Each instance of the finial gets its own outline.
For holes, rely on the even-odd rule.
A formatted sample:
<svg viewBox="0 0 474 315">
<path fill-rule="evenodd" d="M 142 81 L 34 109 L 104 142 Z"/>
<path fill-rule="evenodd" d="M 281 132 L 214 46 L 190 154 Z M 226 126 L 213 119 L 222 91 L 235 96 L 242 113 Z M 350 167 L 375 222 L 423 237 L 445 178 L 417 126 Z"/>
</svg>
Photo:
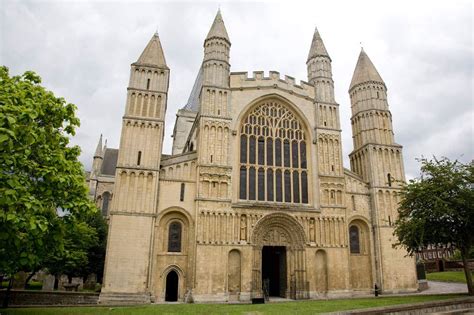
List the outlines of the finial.
<svg viewBox="0 0 474 315">
<path fill-rule="evenodd" d="M 158 28 L 158 26 L 155 31 L 154 36 L 159 37 Z"/>
<path fill-rule="evenodd" d="M 362 51 L 364 51 L 363 44 L 364 43 L 360 42 L 361 50 Z"/>
</svg>

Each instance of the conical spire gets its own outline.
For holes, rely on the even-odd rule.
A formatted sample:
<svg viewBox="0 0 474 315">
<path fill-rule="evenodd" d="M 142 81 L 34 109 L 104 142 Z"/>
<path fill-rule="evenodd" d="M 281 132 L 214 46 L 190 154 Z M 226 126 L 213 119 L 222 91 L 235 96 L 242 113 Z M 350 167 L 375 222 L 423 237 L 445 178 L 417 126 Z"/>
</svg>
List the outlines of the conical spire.
<svg viewBox="0 0 474 315">
<path fill-rule="evenodd" d="M 208 40 L 212 38 L 219 38 L 224 39 L 230 43 L 230 42 L 224 23 L 221 13 L 220 9 L 219 9 L 209 32 L 206 38 L 206 40 Z"/>
<path fill-rule="evenodd" d="M 312 41 L 311 47 L 309 52 L 308 59 L 309 60 L 314 57 L 319 56 L 326 56 L 330 58 L 322 39 L 317 28 L 315 28 L 315 30 Z"/>
<path fill-rule="evenodd" d="M 97 157 L 103 157 L 103 153 L 102 140 L 102 135 L 101 133 L 98 144 L 95 151 L 94 158 Z"/>
<path fill-rule="evenodd" d="M 141 64 L 146 64 L 156 66 L 162 66 L 167 67 L 161 43 L 157 31 L 151 39 L 138 59 L 136 63 Z"/>
<path fill-rule="evenodd" d="M 358 60 L 352 79 L 349 90 L 350 90 L 355 86 L 362 83 L 369 82 L 378 82 L 386 85 L 368 56 L 362 47 Z"/>
</svg>

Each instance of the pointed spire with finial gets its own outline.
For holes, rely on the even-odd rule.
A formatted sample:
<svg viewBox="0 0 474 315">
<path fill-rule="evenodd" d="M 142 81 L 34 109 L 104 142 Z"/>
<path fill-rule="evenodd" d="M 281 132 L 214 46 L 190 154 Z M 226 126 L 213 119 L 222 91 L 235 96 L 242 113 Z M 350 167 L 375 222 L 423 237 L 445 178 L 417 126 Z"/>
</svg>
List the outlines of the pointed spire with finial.
<svg viewBox="0 0 474 315">
<path fill-rule="evenodd" d="M 316 26 L 315 29 L 314 33 L 310 50 L 308 56 L 308 60 L 309 60 L 314 57 L 319 56 L 325 56 L 329 58 L 330 59 L 329 55 L 326 49 L 322 39 Z"/>
<path fill-rule="evenodd" d="M 156 66 L 163 67 L 167 68 L 166 62 L 162 47 L 158 33 L 158 31 L 156 31 L 138 59 L 136 64 L 142 64 Z"/>
<path fill-rule="evenodd" d="M 100 157 L 98 158 L 103 158 L 103 154 L 104 152 L 102 148 L 102 135 L 101 133 L 98 144 L 95 151 L 94 158 Z"/>
<path fill-rule="evenodd" d="M 225 40 L 230 43 L 230 40 L 225 27 L 223 19 L 221 13 L 220 8 L 219 8 L 213 23 L 209 32 L 206 38 L 206 40 L 208 40 L 212 38 L 220 38 Z"/>
<path fill-rule="evenodd" d="M 355 86 L 362 83 L 371 82 L 377 82 L 386 85 L 377 70 L 364 50 L 361 46 L 361 51 L 354 72 L 351 82 L 349 90 L 350 90 Z"/>
</svg>

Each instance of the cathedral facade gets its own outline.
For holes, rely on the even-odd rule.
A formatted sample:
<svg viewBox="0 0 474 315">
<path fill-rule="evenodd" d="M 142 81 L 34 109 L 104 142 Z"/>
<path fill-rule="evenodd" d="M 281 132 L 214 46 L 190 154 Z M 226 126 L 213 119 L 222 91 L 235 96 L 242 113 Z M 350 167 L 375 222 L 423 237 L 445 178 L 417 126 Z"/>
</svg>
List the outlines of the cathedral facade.
<svg viewBox="0 0 474 315">
<path fill-rule="evenodd" d="M 170 70 L 167 65 L 159 37 L 155 34 L 131 69 L 119 150 L 107 148 L 99 142 L 89 180 L 92 195 L 109 219 L 109 230 L 105 271 L 100 303 L 171 301 L 243 301 L 270 296 L 298 299 L 335 297 L 371 293 L 376 283 L 382 293 L 411 292 L 417 289 L 414 258 L 406 257 L 405 250 L 394 248 L 393 223 L 397 216 L 399 181 L 405 180 L 401 145 L 395 143 L 385 83 L 365 52 L 361 51 L 349 89 L 352 113 L 353 150 L 350 154 L 351 170 L 343 168 L 339 106 L 335 99 L 330 57 L 318 31 L 315 31 L 307 61 L 308 81 L 297 84 L 293 78 L 271 70 L 266 77 L 263 72 L 230 72 L 229 60 L 231 43 L 219 11 L 204 42 L 204 58 L 187 104 L 177 112 L 171 155 L 162 154 L 164 127 Z"/>
</svg>

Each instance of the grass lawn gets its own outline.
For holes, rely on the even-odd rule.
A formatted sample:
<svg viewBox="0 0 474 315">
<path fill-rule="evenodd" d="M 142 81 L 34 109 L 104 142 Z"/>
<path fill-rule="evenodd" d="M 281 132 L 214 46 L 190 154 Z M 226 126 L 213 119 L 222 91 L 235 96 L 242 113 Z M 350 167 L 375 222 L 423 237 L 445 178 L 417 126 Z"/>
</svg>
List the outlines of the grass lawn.
<svg viewBox="0 0 474 315">
<path fill-rule="evenodd" d="M 164 304 L 129 307 L 94 307 L 32 308 L 0 310 L 1 315 L 12 314 L 33 314 L 37 315 L 76 314 L 121 314 L 119 315 L 131 314 L 240 314 L 311 314 L 364 308 L 388 306 L 391 305 L 441 300 L 466 296 L 467 295 L 435 295 L 431 296 L 410 296 L 392 297 L 364 298 L 336 300 L 302 301 L 254 305 L 202 304 Z"/>
<path fill-rule="evenodd" d="M 428 273 L 426 274 L 427 278 L 427 280 L 436 281 L 449 282 L 453 282 L 466 283 L 466 279 L 465 276 L 464 271 L 446 271 L 444 272 L 438 272 Z M 472 272 L 474 278 L 474 271 L 473 273 Z"/>
</svg>

